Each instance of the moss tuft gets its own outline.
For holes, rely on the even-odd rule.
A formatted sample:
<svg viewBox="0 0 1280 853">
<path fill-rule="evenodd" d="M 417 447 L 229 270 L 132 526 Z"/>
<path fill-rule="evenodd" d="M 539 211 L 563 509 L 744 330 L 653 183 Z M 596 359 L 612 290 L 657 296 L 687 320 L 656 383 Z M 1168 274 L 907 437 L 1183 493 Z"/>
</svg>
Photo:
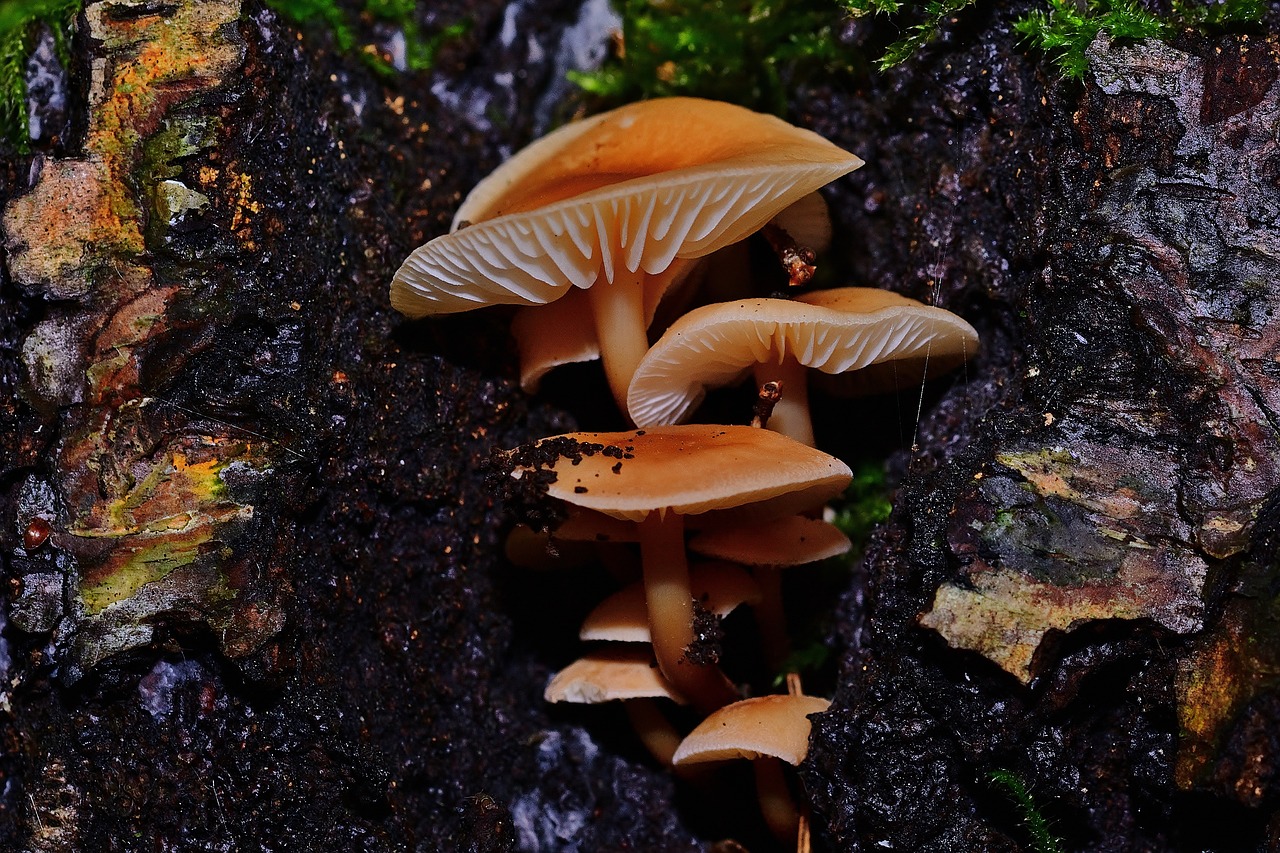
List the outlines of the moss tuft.
<svg viewBox="0 0 1280 853">
<path fill-rule="evenodd" d="M 0 0 L 0 136 L 24 154 L 29 148 L 29 116 L 26 101 L 25 79 L 27 58 L 33 46 L 32 39 L 39 24 L 46 24 L 53 33 L 61 56 L 65 62 L 67 54 L 66 41 L 72 29 L 74 19 L 83 5 L 82 0 Z"/>
<path fill-rule="evenodd" d="M 1087 47 L 1101 31 L 1116 39 L 1168 38 L 1187 28 L 1207 33 L 1227 28 L 1260 23 L 1265 12 L 1264 0 L 1172 0 L 1166 15 L 1152 13 L 1140 0 L 1045 0 L 1047 8 L 1033 10 L 1015 22 L 1015 28 L 1032 45 L 1048 54 L 1065 77 L 1079 80 L 1087 68 Z M 931 0 L 923 4 L 910 4 L 889 0 L 838 0 L 852 15 L 879 14 L 915 22 L 901 25 L 907 34 L 890 45 L 878 62 L 882 70 L 901 64 L 934 39 L 942 26 L 977 0 Z"/>
<path fill-rule="evenodd" d="M 892 508 L 883 464 L 877 463 L 865 463 L 854 471 L 853 479 L 840 500 L 833 502 L 835 516 L 832 523 L 848 536 L 854 545 L 849 561 L 859 559 L 874 528 L 889 518 Z"/>
<path fill-rule="evenodd" d="M 391 25 L 403 32 L 405 43 L 405 68 L 410 71 L 426 71 L 433 66 L 437 52 L 447 41 L 463 36 L 470 28 L 470 23 L 465 21 L 453 24 L 434 34 L 425 34 L 416 17 L 417 0 L 364 0 L 361 20 Z M 352 16 L 335 0 L 266 0 L 266 4 L 287 19 L 300 26 L 318 24 L 331 32 L 337 48 L 344 53 L 352 52 L 359 40 Z M 373 70 L 384 75 L 394 74 L 396 70 L 387 58 L 371 47 L 364 47 L 356 53 Z"/>
<path fill-rule="evenodd" d="M 780 114 L 785 112 L 789 92 L 806 77 L 836 73 L 850 68 L 854 55 L 839 44 L 838 31 L 843 15 L 830 0 L 661 0 L 615 0 L 623 21 L 623 44 L 618 57 L 597 72 L 570 72 L 570 79 L 586 91 L 610 101 L 621 102 L 661 96 L 684 95 L 714 98 Z"/>
<path fill-rule="evenodd" d="M 1015 28 L 1032 44 L 1053 58 L 1066 78 L 1081 79 L 1087 69 L 1087 49 L 1100 32 L 1105 31 L 1116 39 L 1158 38 L 1166 34 L 1167 24 L 1133 0 L 1093 0 L 1082 9 L 1069 0 L 1049 0 L 1049 9 L 1033 11 L 1015 23 Z"/>
<path fill-rule="evenodd" d="M 1061 853 L 1061 841 L 1052 833 L 1048 822 L 1039 809 L 1026 785 L 1018 775 L 1008 769 L 997 769 L 990 772 L 987 777 L 993 786 L 1001 789 L 1013 802 L 1032 840 L 1032 846 L 1036 853 Z"/>
</svg>

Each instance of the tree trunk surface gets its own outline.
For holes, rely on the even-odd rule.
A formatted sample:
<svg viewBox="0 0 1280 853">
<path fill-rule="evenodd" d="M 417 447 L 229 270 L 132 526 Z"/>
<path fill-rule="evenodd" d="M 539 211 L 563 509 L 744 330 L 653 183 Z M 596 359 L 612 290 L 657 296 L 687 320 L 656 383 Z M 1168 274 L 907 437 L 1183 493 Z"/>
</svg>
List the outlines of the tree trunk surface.
<svg viewBox="0 0 1280 853">
<path fill-rule="evenodd" d="M 538 398 L 522 394 L 506 317 L 489 311 L 409 323 L 389 308 L 389 279 L 410 250 L 446 230 L 460 199 L 502 159 L 583 106 L 563 81 L 594 3 L 441 0 L 425 13 L 436 30 L 468 19 L 468 34 L 443 46 L 433 71 L 384 76 L 254 1 L 88 2 L 64 68 L 42 38 L 30 61 L 33 154 L 6 156 L 0 178 L 5 260 L 0 287 L 0 614 L 0 847 L 17 850 L 700 850 L 728 837 L 769 850 L 746 775 L 713 793 L 678 783 L 648 760 L 616 710 L 549 708 L 541 699 L 547 677 L 577 655 L 577 624 L 609 582 L 512 568 L 502 556 L 510 509 L 492 478 L 491 452 L 590 423 L 569 392 L 608 396 L 600 377 L 579 372 Z M 1005 11 L 979 4 L 901 70 L 797 86 L 788 116 L 868 161 L 827 191 L 838 239 L 826 263 L 844 282 L 889 288 L 962 314 L 980 330 L 982 351 L 951 379 L 886 400 L 830 401 L 815 417 L 819 444 L 850 460 L 888 460 L 895 506 L 823 624 L 838 660 L 831 711 L 818 716 L 800 782 L 812 808 L 816 850 L 1268 850 L 1280 845 L 1280 283 L 1280 41 L 1243 35 L 1117 44 L 1096 40 L 1085 80 L 1063 83 L 1024 51 Z M 866 18 L 846 23 L 843 48 L 874 53 L 885 24 Z"/>
</svg>

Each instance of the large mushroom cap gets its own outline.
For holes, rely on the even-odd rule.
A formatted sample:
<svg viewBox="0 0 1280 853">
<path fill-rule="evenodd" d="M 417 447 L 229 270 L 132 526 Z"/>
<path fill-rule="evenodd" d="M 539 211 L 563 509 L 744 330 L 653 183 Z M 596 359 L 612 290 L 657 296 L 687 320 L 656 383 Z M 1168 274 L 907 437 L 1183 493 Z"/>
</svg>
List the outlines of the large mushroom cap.
<svg viewBox="0 0 1280 853">
<path fill-rule="evenodd" d="M 693 310 L 672 325 L 641 360 L 628 391 L 628 409 L 633 422 L 644 427 L 680 422 L 704 399 L 707 388 L 739 383 L 758 364 L 779 364 L 787 358 L 827 374 L 841 374 L 897 360 L 909 362 L 928 359 L 931 368 L 949 368 L 978 349 L 977 332 L 960 317 L 944 309 L 927 306 L 892 292 L 870 288 L 844 288 L 810 293 L 795 300 L 753 299 L 709 305 Z"/>
<path fill-rule="evenodd" d="M 711 714 L 686 737 L 675 753 L 673 763 L 677 765 L 738 758 L 755 759 L 761 756 L 773 756 L 796 766 L 803 761 L 807 753 L 811 725 L 808 719 L 809 715 L 826 711 L 830 705 L 829 699 L 801 695 L 770 695 L 745 700 L 728 705 Z"/>
<path fill-rule="evenodd" d="M 549 495 L 575 505 L 631 521 L 642 521 L 652 512 L 670 510 L 684 516 L 751 506 L 753 517 L 775 517 L 805 510 L 838 494 L 852 478 L 851 470 L 839 459 L 775 433 L 746 426 L 687 425 L 612 433 L 576 433 L 540 440 L 534 449 L 555 448 L 559 455 L 544 465 L 557 475 L 547 489 Z"/>
<path fill-rule="evenodd" d="M 524 149 L 477 186 L 458 211 L 454 231 L 415 250 L 397 272 L 390 291 L 394 308 L 414 317 L 467 310 L 489 304 L 544 304 L 562 296 L 572 286 L 586 289 L 602 277 L 612 282 L 616 266 L 657 275 L 678 258 L 698 258 L 751 234 L 784 209 L 834 179 L 859 167 L 863 161 L 816 135 L 775 118 L 725 103 L 689 98 L 669 98 L 636 103 L 561 128 Z"/>
</svg>

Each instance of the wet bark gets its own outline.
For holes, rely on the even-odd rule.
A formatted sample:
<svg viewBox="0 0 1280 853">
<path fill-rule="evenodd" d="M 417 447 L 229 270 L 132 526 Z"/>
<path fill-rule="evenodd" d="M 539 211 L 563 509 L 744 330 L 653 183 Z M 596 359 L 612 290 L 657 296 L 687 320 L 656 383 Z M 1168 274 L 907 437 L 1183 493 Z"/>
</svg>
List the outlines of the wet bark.
<svg viewBox="0 0 1280 853">
<path fill-rule="evenodd" d="M 569 428 L 593 411 L 521 394 L 505 318 L 482 313 L 408 324 L 387 305 L 389 276 L 410 249 L 445 230 L 459 200 L 484 173 L 576 105 L 559 81 L 579 3 L 434 3 L 427 24 L 473 21 L 430 73 L 383 78 L 251 2 L 88 3 L 67 69 L 45 50 L 35 155 L 7 157 L 1 174 L 5 260 L 0 289 L 0 531 L 6 578 L 0 671 L 0 841 L 12 849 L 686 850 L 733 835 L 766 849 L 747 789 L 691 796 L 648 761 L 617 715 L 550 710 L 539 700 L 547 676 L 574 656 L 576 625 L 606 582 L 515 570 L 501 559 L 505 507 L 486 479 L 489 451 Z M 975 9 L 912 65 L 888 75 L 808 82 L 796 90 L 791 116 L 869 161 L 828 193 L 839 238 L 827 268 L 856 283 L 888 287 L 961 313 L 983 333 L 983 352 L 953 380 L 894 400 L 833 404 L 816 415 L 818 441 L 853 461 L 890 458 L 896 509 L 844 591 L 827 639 L 841 661 L 803 773 L 819 849 L 1030 849 L 1024 818 L 988 774 L 1008 769 L 1024 780 L 1067 849 L 1242 849 L 1277 843 L 1280 746 L 1275 556 L 1280 527 L 1276 308 L 1280 267 L 1280 50 L 1259 36 L 1115 46 L 1100 41 L 1083 84 L 1060 83 L 1021 51 L 1002 11 Z M 846 28 L 848 50 L 871 49 L 885 34 L 868 20 Z"/>
</svg>

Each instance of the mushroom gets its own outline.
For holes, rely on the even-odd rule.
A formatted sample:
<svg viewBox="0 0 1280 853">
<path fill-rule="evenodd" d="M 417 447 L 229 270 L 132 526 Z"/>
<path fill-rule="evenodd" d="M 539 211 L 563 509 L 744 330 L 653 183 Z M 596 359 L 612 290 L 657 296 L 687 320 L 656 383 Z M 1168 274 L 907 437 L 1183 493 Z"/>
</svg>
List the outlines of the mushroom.
<svg viewBox="0 0 1280 853">
<path fill-rule="evenodd" d="M 972 326 L 953 313 L 887 291 L 871 288 L 840 288 L 809 293 L 793 300 L 753 299 L 703 306 L 678 319 L 658 340 L 638 365 L 628 393 L 628 411 L 634 423 L 646 427 L 680 422 L 705 398 L 706 388 L 735 384 L 752 372 L 758 384 L 774 381 L 782 384 L 782 395 L 768 426 L 809 445 L 814 443 L 808 406 L 806 367 L 830 374 L 869 370 L 867 391 L 892 379 L 895 366 L 904 374 L 915 369 L 920 376 L 933 375 L 958 365 L 977 349 L 978 337 Z"/>
<path fill-rule="evenodd" d="M 743 426 L 692 425 L 614 433 L 578 433 L 548 438 L 513 453 L 514 477 L 529 475 L 553 480 L 546 485 L 549 496 L 635 523 L 641 547 L 646 603 L 655 654 L 665 678 L 705 713 L 736 699 L 736 692 L 715 667 L 689 661 L 685 651 L 694 645 L 693 600 L 684 541 L 685 516 L 718 516 L 722 518 L 771 518 L 808 509 L 839 493 L 851 481 L 851 471 L 840 460 L 769 431 Z"/>
<path fill-rule="evenodd" d="M 651 643 L 651 635 L 647 617 L 644 588 L 642 582 L 627 586 L 605 599 L 586 616 L 580 629 L 579 638 L 585 641 L 599 640 L 634 643 Z M 744 603 L 757 605 L 761 598 L 760 586 L 746 571 L 730 562 L 707 562 L 690 569 L 690 585 L 695 598 L 707 612 L 723 617 Z"/>
<path fill-rule="evenodd" d="M 682 705 L 686 702 L 662 676 L 649 649 L 630 647 L 622 647 L 593 652 L 576 661 L 555 675 L 547 685 L 544 694 L 545 701 L 590 704 L 620 700 L 635 731 L 650 754 L 665 767 L 671 766 L 674 752 L 680 741 L 680 736 L 653 700 L 661 697 Z"/>
<path fill-rule="evenodd" d="M 790 516 L 769 522 L 713 529 L 700 532 L 689 541 L 689 548 L 696 553 L 753 567 L 761 593 L 760 602 L 754 606 L 766 659 L 776 672 L 790 652 L 781 589 L 781 569 L 810 563 L 847 553 L 851 546 L 850 540 L 837 527 L 823 520 L 799 516 Z"/>
<path fill-rule="evenodd" d="M 545 374 L 561 365 L 600 359 L 600 349 L 588 294 L 584 291 L 574 291 L 549 304 L 517 308 L 510 327 L 520 356 L 520 383 L 524 392 L 536 393 Z M 691 290 L 706 290 L 713 302 L 746 296 L 743 284 L 751 279 L 747 247 L 743 241 L 722 248 L 704 258 L 694 260 L 676 259 L 664 273 L 649 278 L 644 291 L 645 328 L 650 328 L 657 319 L 662 329 L 686 310 Z M 811 253 L 823 251 L 830 245 L 832 229 L 826 201 L 815 191 L 781 212 L 762 229 L 766 235 L 781 234 Z M 789 270 L 800 262 L 780 249 L 779 258 Z"/>
<path fill-rule="evenodd" d="M 551 535 L 533 529 L 525 524 L 516 524 L 509 533 L 504 543 L 504 555 L 511 564 L 524 568 L 542 571 L 579 568 L 591 562 L 596 556 L 594 549 L 588 544 L 578 541 L 557 540 L 553 544 Z"/>
<path fill-rule="evenodd" d="M 799 765 L 807 754 L 811 726 L 808 716 L 828 710 L 830 701 L 822 698 L 795 694 L 763 696 L 739 701 L 718 710 L 701 722 L 680 744 L 673 757 L 674 766 L 739 758 L 752 759 L 762 815 L 773 834 L 782 841 L 796 837 L 802 823 L 799 811 L 789 793 L 781 762 Z"/>
<path fill-rule="evenodd" d="M 647 348 L 646 290 L 668 288 L 680 271 L 670 272 L 674 261 L 701 258 L 756 231 L 784 209 L 833 180 L 861 166 L 862 161 L 811 132 L 737 106 L 693 98 L 665 98 L 633 104 L 568 125 L 531 144 L 476 186 L 458 211 L 451 232 L 416 249 L 399 269 L 391 286 L 392 306 L 411 317 L 455 312 L 493 304 L 546 305 L 575 288 L 584 292 L 586 305 L 565 313 L 590 315 L 602 361 L 616 400 L 623 407 L 631 374 Z"/>
</svg>

